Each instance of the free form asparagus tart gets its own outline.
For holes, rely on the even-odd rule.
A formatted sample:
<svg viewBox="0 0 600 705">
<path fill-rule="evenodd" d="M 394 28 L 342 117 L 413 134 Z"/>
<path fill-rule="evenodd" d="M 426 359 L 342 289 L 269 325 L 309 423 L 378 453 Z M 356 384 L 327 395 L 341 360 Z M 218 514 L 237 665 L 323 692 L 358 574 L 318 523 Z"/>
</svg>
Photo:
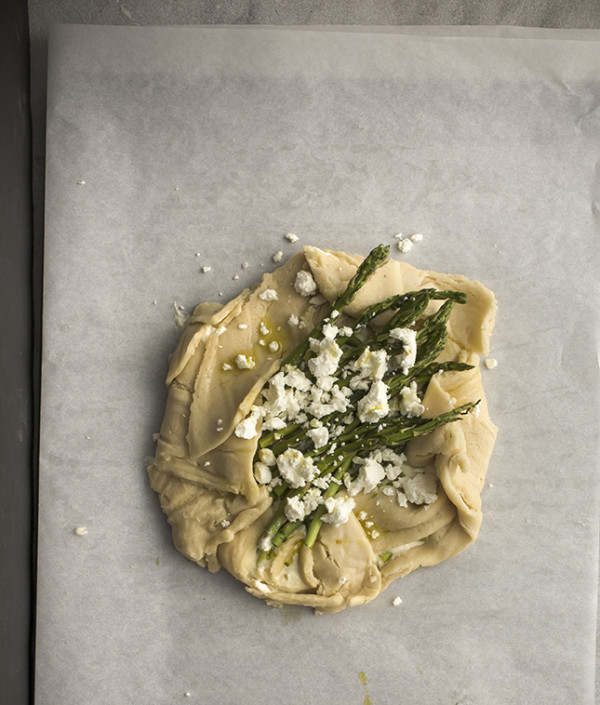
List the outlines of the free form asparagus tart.
<svg viewBox="0 0 600 705">
<path fill-rule="evenodd" d="M 460 552 L 477 538 L 482 519 L 480 494 L 497 432 L 488 413 L 479 367 L 479 355 L 488 353 L 496 303 L 491 290 L 462 276 L 419 270 L 404 262 L 387 259 L 389 249 L 379 245 L 367 257 L 307 247 L 227 304 L 200 303 L 188 320 L 169 363 L 167 407 L 148 477 L 172 528 L 175 547 L 189 559 L 214 572 L 223 567 L 245 584 L 249 592 L 273 605 L 294 604 L 310 606 L 318 612 L 332 612 L 371 601 L 393 581 L 420 567 L 431 566 Z"/>
</svg>

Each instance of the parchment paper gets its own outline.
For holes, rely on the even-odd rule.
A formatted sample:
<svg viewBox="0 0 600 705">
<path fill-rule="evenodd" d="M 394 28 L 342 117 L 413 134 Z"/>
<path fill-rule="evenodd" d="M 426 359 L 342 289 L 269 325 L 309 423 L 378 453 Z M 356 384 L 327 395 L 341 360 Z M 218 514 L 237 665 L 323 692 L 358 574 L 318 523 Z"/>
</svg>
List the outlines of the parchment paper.
<svg viewBox="0 0 600 705">
<path fill-rule="evenodd" d="M 596 33 L 510 37 L 329 30 L 58 26 L 51 40 L 48 111 L 44 338 L 40 500 L 36 702 L 42 704 L 148 703 L 257 704 L 516 704 L 591 703 L 593 699 L 598 532 L 598 258 L 600 123 L 600 52 Z M 226 300 L 271 268 L 275 251 L 291 254 L 304 243 L 364 253 L 379 242 L 393 243 L 397 232 L 425 235 L 405 258 L 416 266 L 477 277 L 496 292 L 500 308 L 491 351 L 499 366 L 483 371 L 492 414 L 500 432 L 483 495 L 484 522 L 478 543 L 451 561 L 411 574 L 367 606 L 324 617 L 302 609 L 269 609 L 225 573 L 212 575 L 178 555 L 144 471 L 163 412 L 167 355 L 176 343 L 173 302 L 189 310 L 202 299 Z M 294 246 L 282 237 L 290 231 L 301 238 Z"/>
</svg>

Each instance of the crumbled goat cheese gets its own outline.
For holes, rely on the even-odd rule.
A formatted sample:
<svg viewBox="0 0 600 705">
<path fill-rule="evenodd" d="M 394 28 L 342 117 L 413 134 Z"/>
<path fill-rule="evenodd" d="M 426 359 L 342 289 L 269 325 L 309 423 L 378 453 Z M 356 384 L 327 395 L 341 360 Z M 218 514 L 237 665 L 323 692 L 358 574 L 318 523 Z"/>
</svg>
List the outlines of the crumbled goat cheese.
<svg viewBox="0 0 600 705">
<path fill-rule="evenodd" d="M 267 552 L 271 550 L 273 546 L 271 536 L 264 536 L 259 540 L 258 544 L 258 548 L 262 551 Z"/>
<path fill-rule="evenodd" d="M 280 344 L 276 341 L 273 341 L 269 343 L 268 348 L 271 352 L 278 352 L 280 348 Z"/>
<path fill-rule="evenodd" d="M 342 355 L 342 350 L 339 345 L 335 342 L 335 335 L 338 330 L 335 326 L 327 325 L 323 328 L 324 337 L 320 340 L 312 338 L 310 341 L 310 349 L 317 354 L 308 361 L 309 370 L 316 377 L 331 376 L 337 370 L 340 359 Z"/>
<path fill-rule="evenodd" d="M 398 606 L 402 603 L 402 599 L 398 596 L 393 599 L 392 604 L 394 606 Z"/>
<path fill-rule="evenodd" d="M 366 423 L 374 423 L 378 421 L 389 413 L 389 408 L 387 392 L 387 386 L 382 380 L 377 380 L 372 383 L 368 392 L 358 401 L 357 410 L 358 416 L 361 422 Z"/>
<path fill-rule="evenodd" d="M 238 369 L 253 369 L 256 363 L 254 359 L 251 355 L 239 354 L 235 359 L 235 363 Z"/>
<path fill-rule="evenodd" d="M 259 450 L 259 453 L 258 453 L 260 461 L 264 463 L 268 466 L 274 466 L 276 463 L 276 458 L 274 453 L 270 448 L 266 448 Z"/>
<path fill-rule="evenodd" d="M 314 444 L 315 449 L 321 448 L 326 445 L 329 439 L 329 430 L 325 427 L 318 428 L 314 428 L 307 431 L 306 433 L 312 440 Z"/>
<path fill-rule="evenodd" d="M 317 471 L 317 469 L 311 457 L 305 457 L 301 451 L 293 448 L 288 448 L 282 454 L 277 457 L 277 466 L 282 477 L 291 487 L 295 488 L 304 487 L 307 482 L 311 482 Z"/>
<path fill-rule="evenodd" d="M 493 369 L 498 366 L 497 365 L 497 360 L 492 358 L 487 358 L 484 362 L 486 368 L 489 369 Z"/>
<path fill-rule="evenodd" d="M 248 325 L 243 323 L 239 324 L 238 323 L 238 328 L 242 330 L 244 330 L 248 328 Z"/>
<path fill-rule="evenodd" d="M 421 416 L 424 411 L 424 407 L 419 398 L 417 392 L 417 385 L 414 380 L 410 385 L 403 387 L 400 391 L 400 404 L 399 409 L 400 413 L 406 416 L 411 417 Z"/>
<path fill-rule="evenodd" d="M 207 273 L 211 271 L 212 269 L 212 267 L 210 266 L 203 266 L 202 268 L 202 272 L 205 273 Z"/>
<path fill-rule="evenodd" d="M 289 522 L 302 521 L 305 516 L 305 509 L 304 504 L 301 498 L 297 496 L 287 497 L 284 511 L 287 519 Z"/>
<path fill-rule="evenodd" d="M 322 517 L 322 521 L 335 527 L 339 526 L 347 522 L 355 505 L 354 500 L 346 495 L 338 497 L 329 497 L 324 502 L 327 512 Z"/>
<path fill-rule="evenodd" d="M 354 390 L 359 389 L 367 390 L 369 387 L 369 380 L 381 380 L 387 370 L 387 353 L 383 350 L 371 351 L 368 346 L 356 361 L 351 364 L 351 369 L 358 373 L 350 379 L 350 388 Z"/>
<path fill-rule="evenodd" d="M 247 262 L 243 262 L 241 266 L 244 269 L 248 269 L 249 265 L 249 263 Z"/>
<path fill-rule="evenodd" d="M 408 501 L 407 497 L 401 490 L 397 490 L 397 502 L 400 507 L 407 507 L 408 505 Z"/>
<path fill-rule="evenodd" d="M 222 368 L 224 371 L 228 371 L 233 369 L 231 364 L 226 362 L 224 362 L 222 366 Z"/>
<path fill-rule="evenodd" d="M 412 248 L 413 247 L 413 243 L 409 238 L 405 238 L 398 241 L 397 246 L 397 248 L 400 252 L 405 253 L 409 252 Z"/>
<path fill-rule="evenodd" d="M 278 297 L 277 292 L 273 289 L 268 288 L 259 294 L 259 299 L 266 301 L 278 301 Z"/>
<path fill-rule="evenodd" d="M 261 321 L 260 325 L 259 326 L 259 331 L 261 335 L 268 335 L 270 332 L 269 328 L 265 325 L 265 323 Z"/>
<path fill-rule="evenodd" d="M 79 526 L 74 529 L 74 533 L 78 536 L 84 536 L 88 534 L 88 531 L 86 527 L 82 526 Z"/>
<path fill-rule="evenodd" d="M 356 479 L 349 484 L 348 489 L 349 495 L 353 496 L 357 494 L 361 491 L 368 493 L 374 490 L 377 486 L 386 476 L 385 471 L 381 464 L 371 458 L 367 458 L 362 466 Z"/>
<path fill-rule="evenodd" d="M 390 337 L 394 339 L 402 342 L 403 346 L 402 354 L 396 358 L 401 367 L 404 374 L 406 374 L 410 368 L 414 366 L 417 354 L 416 331 L 409 328 L 394 328 L 389 333 Z"/>
<path fill-rule="evenodd" d="M 289 318 L 288 319 L 288 324 L 291 326 L 298 326 L 299 321 L 298 317 L 294 314 L 291 314 Z"/>
<path fill-rule="evenodd" d="M 290 243 L 294 243 L 298 241 L 300 239 L 296 235 L 292 233 L 289 233 L 285 235 L 285 237 Z"/>
<path fill-rule="evenodd" d="M 295 290 L 302 296 L 312 296 L 316 294 L 318 289 L 317 285 L 311 273 L 305 270 L 301 270 L 297 273 L 294 285 Z"/>
<path fill-rule="evenodd" d="M 420 242 L 423 238 L 423 234 L 421 233 L 416 233 L 410 236 L 410 240 L 413 242 Z"/>
<path fill-rule="evenodd" d="M 283 257 L 283 253 L 282 251 L 278 251 L 272 256 L 273 262 L 278 263 L 282 261 Z"/>
<path fill-rule="evenodd" d="M 253 470 L 254 468 L 254 476 L 257 482 L 261 484 L 265 485 L 271 482 L 272 478 L 272 472 L 269 466 L 262 462 L 259 461 L 254 463 Z"/>
<path fill-rule="evenodd" d="M 418 472 L 411 478 L 404 478 L 403 485 L 404 492 L 408 501 L 414 504 L 430 504 L 437 499 L 437 483 L 436 476 L 432 473 Z"/>
<path fill-rule="evenodd" d="M 238 424 L 235 429 L 235 435 L 240 438 L 245 439 L 251 439 L 258 435 L 257 424 L 258 418 L 254 415 L 250 415 L 239 423 Z"/>
</svg>

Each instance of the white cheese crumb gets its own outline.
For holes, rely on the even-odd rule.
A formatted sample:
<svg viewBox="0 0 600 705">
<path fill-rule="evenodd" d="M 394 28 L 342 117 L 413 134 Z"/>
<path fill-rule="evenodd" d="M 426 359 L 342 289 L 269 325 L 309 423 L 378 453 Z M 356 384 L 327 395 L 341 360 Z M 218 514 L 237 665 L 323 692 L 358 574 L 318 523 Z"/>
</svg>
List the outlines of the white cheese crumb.
<svg viewBox="0 0 600 705">
<path fill-rule="evenodd" d="M 317 470 L 311 457 L 305 457 L 301 451 L 293 448 L 288 448 L 282 454 L 277 457 L 276 461 L 280 474 L 289 485 L 294 488 L 304 487 L 307 482 L 311 482 L 315 475 Z"/>
<path fill-rule="evenodd" d="M 267 289 L 259 294 L 259 299 L 266 301 L 278 301 L 278 297 L 277 292 L 273 289 Z"/>
<path fill-rule="evenodd" d="M 289 318 L 288 319 L 288 324 L 291 326 L 298 326 L 299 322 L 298 318 L 295 314 L 291 314 Z"/>
<path fill-rule="evenodd" d="M 250 415 L 238 424 L 235 429 L 235 435 L 240 438 L 245 439 L 251 439 L 255 437 L 258 433 L 257 428 L 257 417 L 253 415 Z"/>
<path fill-rule="evenodd" d="M 301 498 L 297 496 L 287 497 L 285 508 L 284 510 L 287 520 L 291 522 L 302 521 L 305 516 L 305 509 L 304 504 Z"/>
<path fill-rule="evenodd" d="M 81 180 L 77 181 L 77 184 L 80 185 L 85 185 L 86 183 L 86 181 L 84 180 Z"/>
<path fill-rule="evenodd" d="M 268 348 L 271 352 L 278 352 L 280 348 L 280 344 L 276 341 L 271 341 L 273 342 L 269 343 Z"/>
<path fill-rule="evenodd" d="M 332 337 L 325 337 L 320 340 L 311 339 L 310 344 L 311 350 L 317 354 L 307 362 L 311 372 L 316 378 L 323 377 L 327 377 L 333 375 L 337 369 L 342 355 L 342 350 Z"/>
<path fill-rule="evenodd" d="M 232 366 L 230 363 L 224 362 L 222 366 L 223 371 L 227 371 L 232 370 Z"/>
<path fill-rule="evenodd" d="M 430 504 L 437 499 L 437 479 L 433 473 L 418 472 L 413 478 L 405 478 L 403 482 L 403 488 L 409 502 L 419 505 L 424 504 Z"/>
<path fill-rule="evenodd" d="M 292 233 L 287 233 L 285 236 L 285 237 L 290 243 L 294 243 L 298 241 L 299 237 Z"/>
<path fill-rule="evenodd" d="M 402 603 L 402 599 L 398 596 L 393 599 L 392 604 L 394 606 L 398 606 Z"/>
<path fill-rule="evenodd" d="M 421 416 L 424 411 L 424 407 L 419 398 L 417 392 L 417 387 L 416 382 L 413 381 L 410 385 L 402 388 L 400 392 L 400 404 L 399 409 L 401 414 L 410 417 Z"/>
<path fill-rule="evenodd" d="M 74 533 L 78 536 L 84 536 L 88 534 L 88 531 L 86 527 L 82 526 L 79 526 L 74 529 Z"/>
<path fill-rule="evenodd" d="M 276 459 L 274 454 L 272 450 L 268 448 L 264 448 L 259 451 L 259 455 L 260 461 L 264 463 L 268 466 L 272 466 L 276 464 Z"/>
<path fill-rule="evenodd" d="M 283 253 L 280 249 L 280 251 L 278 251 L 272 256 L 273 262 L 278 263 L 282 261 L 283 257 Z"/>
<path fill-rule="evenodd" d="M 417 352 L 416 335 L 416 331 L 409 328 L 394 328 L 389 332 L 390 337 L 400 341 L 403 345 L 402 355 L 397 356 L 398 361 L 401 366 L 403 373 L 406 374 L 410 368 L 414 366 Z"/>
<path fill-rule="evenodd" d="M 410 240 L 413 242 L 420 242 L 423 238 L 423 234 L 421 233 L 416 233 L 410 236 Z"/>
<path fill-rule="evenodd" d="M 397 246 L 397 248 L 400 252 L 405 253 L 409 252 L 412 248 L 413 247 L 413 243 L 409 238 L 405 238 L 398 241 Z"/>
<path fill-rule="evenodd" d="M 249 267 L 249 263 L 247 262 L 243 262 L 241 266 L 243 270 L 244 269 L 247 269 Z"/>
<path fill-rule="evenodd" d="M 385 471 L 382 465 L 372 458 L 367 458 L 362 466 L 356 479 L 352 482 L 348 484 L 348 491 L 349 495 L 353 496 L 357 494 L 361 491 L 368 493 L 375 489 L 380 482 L 386 477 Z"/>
<path fill-rule="evenodd" d="M 311 273 L 305 270 L 300 270 L 297 274 L 294 284 L 295 290 L 302 296 L 312 296 L 317 293 L 318 289 L 317 285 Z"/>
<path fill-rule="evenodd" d="M 238 369 L 253 369 L 256 365 L 254 358 L 250 355 L 238 354 L 235 360 L 235 363 Z"/>
<path fill-rule="evenodd" d="M 234 274 L 232 278 L 232 279 L 237 281 L 237 280 L 241 279 L 240 278 L 238 274 Z"/>
<path fill-rule="evenodd" d="M 497 367 L 497 360 L 492 358 L 487 358 L 484 362 L 486 368 L 489 369 L 493 369 Z"/>
<path fill-rule="evenodd" d="M 230 522 L 228 519 L 224 519 L 220 522 L 220 526 L 223 528 L 227 528 L 229 525 L 230 527 Z"/>
<path fill-rule="evenodd" d="M 202 268 L 202 272 L 205 273 L 207 273 L 211 271 L 212 269 L 212 267 L 210 266 L 203 266 Z"/>
<path fill-rule="evenodd" d="M 238 324 L 238 328 L 244 330 L 248 328 L 248 325 L 243 323 L 242 324 Z"/>
<path fill-rule="evenodd" d="M 260 325 L 259 326 L 259 331 L 262 336 L 267 335 L 271 332 L 270 331 L 267 327 L 264 322 L 261 321 Z"/>
<path fill-rule="evenodd" d="M 346 495 L 338 497 L 330 497 L 325 500 L 324 504 L 328 512 L 322 516 L 322 521 L 335 527 L 343 524 L 347 522 L 355 505 L 354 500 Z"/>
<path fill-rule="evenodd" d="M 268 484 L 272 479 L 272 472 L 270 468 L 266 463 L 262 462 L 255 462 L 254 465 L 254 476 L 257 482 L 264 485 Z"/>
<path fill-rule="evenodd" d="M 374 423 L 378 421 L 389 413 L 389 407 L 387 393 L 387 386 L 382 380 L 376 380 L 371 386 L 368 392 L 358 401 L 357 410 L 360 421 L 364 423 Z"/>
<path fill-rule="evenodd" d="M 327 428 L 322 426 L 322 427 L 310 429 L 306 433 L 312 440 L 314 444 L 315 449 L 321 448 L 326 445 L 329 439 L 329 432 Z"/>
</svg>

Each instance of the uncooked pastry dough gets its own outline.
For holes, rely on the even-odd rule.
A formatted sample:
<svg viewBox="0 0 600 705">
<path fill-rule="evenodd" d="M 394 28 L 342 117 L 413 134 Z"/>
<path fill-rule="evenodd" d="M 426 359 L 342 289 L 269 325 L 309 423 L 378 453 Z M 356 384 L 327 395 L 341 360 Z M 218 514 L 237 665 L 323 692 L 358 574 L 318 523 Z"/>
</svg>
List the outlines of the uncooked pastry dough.
<svg viewBox="0 0 600 705">
<path fill-rule="evenodd" d="M 242 439 L 233 433 L 237 424 L 245 418 L 267 380 L 277 371 L 279 364 L 329 311 L 329 303 L 344 289 L 363 257 L 307 247 L 273 272 L 265 275 L 257 288 L 246 290 L 227 304 L 203 303 L 194 310 L 171 358 L 167 378 L 168 400 L 153 463 L 148 469 L 152 488 L 159 494 L 161 507 L 169 519 L 176 548 L 191 560 L 215 572 L 223 567 L 246 585 L 249 592 L 273 605 L 294 604 L 311 606 L 318 612 L 334 612 L 370 601 L 396 579 L 421 566 L 431 566 L 460 552 L 477 538 L 482 519 L 480 493 L 497 432 L 488 414 L 479 368 L 479 354 L 487 355 L 496 308 L 493 293 L 481 284 L 464 277 L 419 270 L 406 263 L 391 259 L 378 269 L 344 312 L 355 316 L 367 306 L 393 294 L 430 287 L 467 292 L 467 303 L 454 308 L 448 326 L 448 342 L 440 360 L 454 359 L 474 365 L 471 371 L 434 375 L 424 396 L 425 416 L 435 416 L 465 402 L 481 399 L 479 415 L 471 414 L 409 443 L 406 453 L 410 465 L 434 470 L 438 479 L 437 500 L 429 505 L 400 507 L 394 498 L 380 491 L 356 494 L 354 512 L 346 523 L 337 527 L 324 523 L 313 550 L 303 546 L 303 533 L 293 534 L 272 560 L 257 564 L 257 542 L 274 513 L 267 487 L 257 484 L 253 474 L 253 460 L 258 438 Z M 310 270 L 326 303 L 319 303 L 299 294 L 293 286 L 298 270 Z M 254 358 L 254 368 L 238 370 L 234 363 L 238 353 Z M 268 321 L 270 336 L 265 339 L 259 331 L 261 322 Z M 261 294 L 269 288 L 277 292 L 277 300 Z M 302 324 L 298 326 L 287 323 L 292 313 Z M 268 342 L 279 343 L 278 353 L 270 351 Z M 392 556 L 384 563 L 380 556 L 388 551 Z M 261 336 L 268 345 L 258 345 Z"/>
</svg>

